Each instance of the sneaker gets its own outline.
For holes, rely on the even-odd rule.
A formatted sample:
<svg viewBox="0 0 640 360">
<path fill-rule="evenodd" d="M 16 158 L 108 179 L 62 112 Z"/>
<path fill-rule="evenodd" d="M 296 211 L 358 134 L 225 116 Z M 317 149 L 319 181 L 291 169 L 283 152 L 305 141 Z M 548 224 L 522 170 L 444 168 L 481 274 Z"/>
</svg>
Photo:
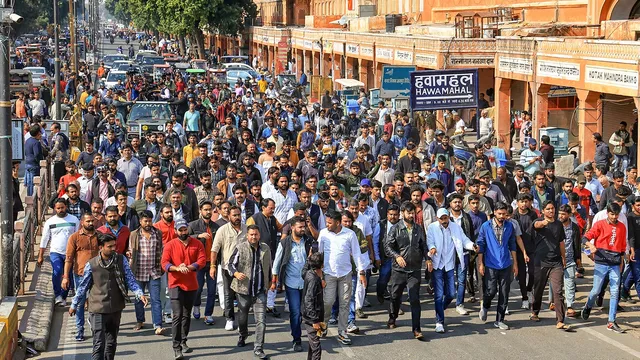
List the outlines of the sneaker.
<svg viewBox="0 0 640 360">
<path fill-rule="evenodd" d="M 347 326 L 346 331 L 351 334 L 355 334 L 359 333 L 359 327 L 353 323 L 349 323 Z"/>
<path fill-rule="evenodd" d="M 303 350 L 301 343 L 297 343 L 297 342 L 293 344 L 293 351 L 296 352 L 302 352 Z"/>
<path fill-rule="evenodd" d="M 607 329 L 612 331 L 616 333 L 622 334 L 626 332 L 625 330 L 618 326 L 619 325 L 615 322 L 609 322 L 607 325 Z"/>
<path fill-rule="evenodd" d="M 179 349 L 174 349 L 174 359 L 176 360 L 180 360 L 184 358 L 182 351 Z"/>
<path fill-rule="evenodd" d="M 244 337 L 240 336 L 237 343 L 237 347 L 242 347 L 246 346 L 246 339 Z"/>
<path fill-rule="evenodd" d="M 335 318 L 331 317 L 328 323 L 331 325 L 336 325 L 338 322 L 339 321 Z"/>
<path fill-rule="evenodd" d="M 398 315 L 404 315 L 405 313 L 402 309 L 401 307 L 398 312 Z"/>
<path fill-rule="evenodd" d="M 386 300 L 390 300 L 391 298 L 390 294 L 386 291 L 385 292 L 383 296 L 384 299 Z"/>
<path fill-rule="evenodd" d="M 75 340 L 78 342 L 82 342 L 85 341 L 85 338 L 83 334 L 78 334 L 75 336 Z"/>
<path fill-rule="evenodd" d="M 254 357 L 258 359 L 265 359 L 269 358 L 267 356 L 262 349 L 257 349 L 252 353 L 254 353 Z"/>
<path fill-rule="evenodd" d="M 165 313 L 164 316 L 164 323 L 168 323 L 171 324 L 172 322 L 172 315 L 167 313 Z"/>
<path fill-rule="evenodd" d="M 363 302 L 363 307 L 371 307 L 371 305 L 369 301 L 365 298 Z"/>
<path fill-rule="evenodd" d="M 287 313 L 291 312 L 290 311 L 289 305 L 286 301 L 284 307 L 284 312 Z"/>
<path fill-rule="evenodd" d="M 469 300 L 469 303 L 474 303 L 478 301 L 478 300 L 475 296 L 471 296 Z"/>
<path fill-rule="evenodd" d="M 530 304 L 528 300 L 523 300 L 522 302 L 521 309 L 528 310 L 529 310 L 530 306 Z"/>
<path fill-rule="evenodd" d="M 338 341 L 344 345 L 351 345 L 351 340 L 347 334 L 345 333 L 339 333 L 337 339 Z"/>
<path fill-rule="evenodd" d="M 266 312 L 269 313 L 271 313 L 273 317 L 279 318 L 281 315 L 277 309 L 278 308 L 275 307 L 271 308 L 266 308 Z"/>
<path fill-rule="evenodd" d="M 227 320 L 225 326 L 225 330 L 228 331 L 233 331 L 234 329 L 234 321 L 232 320 Z"/>
<path fill-rule="evenodd" d="M 487 309 L 481 306 L 481 308 L 479 312 L 479 318 L 484 322 L 486 322 L 487 316 Z"/>
<path fill-rule="evenodd" d="M 461 305 L 456 306 L 456 312 L 461 315 L 468 315 L 468 311 L 465 308 L 463 304 L 459 304 Z"/>
<path fill-rule="evenodd" d="M 365 314 L 362 309 L 356 309 L 355 313 L 357 317 L 361 319 L 365 319 L 368 318 L 368 315 Z"/>
<path fill-rule="evenodd" d="M 494 322 L 494 327 L 499 328 L 501 330 L 508 330 L 510 329 L 508 325 L 503 322 Z"/>
<path fill-rule="evenodd" d="M 181 346 L 183 353 L 189 353 L 193 352 L 193 348 L 192 350 L 186 343 L 182 343 L 184 344 L 181 344 Z"/>
<path fill-rule="evenodd" d="M 193 316 L 195 320 L 200 319 L 201 315 L 200 310 L 200 308 L 195 306 L 193 308 Z"/>
<path fill-rule="evenodd" d="M 390 318 L 387 323 L 387 328 L 391 329 L 395 329 L 397 326 L 395 322 L 396 321 Z"/>
<path fill-rule="evenodd" d="M 63 300 L 61 296 L 57 296 L 55 299 L 55 305 L 60 306 L 64 300 Z"/>
<path fill-rule="evenodd" d="M 210 326 L 215 324 L 215 320 L 214 320 L 213 316 L 205 316 L 204 324 L 205 322 L 205 324 Z"/>
<path fill-rule="evenodd" d="M 445 331 L 444 327 L 442 323 L 436 323 L 435 330 L 436 333 L 445 333 Z"/>
<path fill-rule="evenodd" d="M 510 315 L 510 312 L 508 306 L 507 306 L 505 310 L 505 315 Z"/>
<path fill-rule="evenodd" d="M 589 317 L 590 316 L 591 308 L 584 307 L 581 312 L 581 318 L 586 321 Z"/>
</svg>

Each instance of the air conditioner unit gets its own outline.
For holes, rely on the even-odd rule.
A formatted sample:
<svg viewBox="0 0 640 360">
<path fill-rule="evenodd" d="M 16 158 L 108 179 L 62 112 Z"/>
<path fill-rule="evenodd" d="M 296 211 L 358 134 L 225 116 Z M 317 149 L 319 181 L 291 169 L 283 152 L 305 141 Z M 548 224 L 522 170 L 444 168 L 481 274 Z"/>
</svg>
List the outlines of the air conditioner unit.
<svg viewBox="0 0 640 360">
<path fill-rule="evenodd" d="M 359 5 L 358 14 L 359 17 L 373 17 L 377 15 L 377 9 L 376 5 Z"/>
</svg>

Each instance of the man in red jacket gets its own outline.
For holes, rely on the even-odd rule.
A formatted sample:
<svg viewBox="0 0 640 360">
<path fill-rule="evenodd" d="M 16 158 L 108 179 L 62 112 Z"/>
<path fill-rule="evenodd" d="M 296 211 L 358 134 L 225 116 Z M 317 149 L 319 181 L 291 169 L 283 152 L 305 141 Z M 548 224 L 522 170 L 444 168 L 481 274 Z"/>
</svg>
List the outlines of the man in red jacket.
<svg viewBox="0 0 640 360">
<path fill-rule="evenodd" d="M 116 239 L 116 246 L 115 251 L 119 254 L 124 255 L 128 247 L 130 233 L 130 229 L 122 223 L 117 207 L 118 206 L 110 206 L 105 209 L 106 224 L 97 229 L 98 231 L 104 234 L 112 234 Z"/>
<path fill-rule="evenodd" d="M 617 333 L 622 333 L 626 332 L 616 324 L 616 315 L 619 298 L 618 295 L 619 288 L 621 267 L 626 249 L 627 239 L 627 232 L 626 228 L 618 219 L 621 209 L 620 205 L 616 203 L 611 203 L 607 205 L 607 219 L 598 221 L 593 224 L 591 229 L 583 236 L 582 243 L 586 245 L 593 256 L 595 264 L 594 268 L 593 287 L 581 314 L 582 320 L 588 320 L 593 305 L 596 298 L 599 294 L 604 280 L 609 279 L 610 293 L 609 311 L 607 328 Z"/>
<path fill-rule="evenodd" d="M 168 275 L 169 292 L 173 314 L 172 321 L 172 334 L 175 359 L 183 359 L 183 352 L 188 353 L 193 352 L 186 344 L 190 326 L 190 318 L 193 305 L 198 288 L 196 273 L 206 265 L 206 258 L 203 243 L 188 235 L 188 225 L 185 220 L 181 219 L 175 222 L 175 227 L 178 237 L 165 245 L 162 257 L 162 267 Z"/>
</svg>

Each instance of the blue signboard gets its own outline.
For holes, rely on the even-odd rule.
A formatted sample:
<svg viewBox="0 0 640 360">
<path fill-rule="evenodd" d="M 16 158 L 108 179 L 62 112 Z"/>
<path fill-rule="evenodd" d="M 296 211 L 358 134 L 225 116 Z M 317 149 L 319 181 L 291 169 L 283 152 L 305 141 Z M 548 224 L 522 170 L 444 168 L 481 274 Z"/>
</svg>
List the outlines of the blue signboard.
<svg viewBox="0 0 640 360">
<path fill-rule="evenodd" d="M 455 69 L 453 70 L 435 70 L 415 71 L 410 74 L 410 96 L 411 106 L 413 110 L 437 110 L 446 109 L 477 108 L 478 104 L 478 74 L 477 69 Z"/>
<path fill-rule="evenodd" d="M 416 71 L 416 66 L 383 66 L 381 84 L 380 93 L 380 97 L 387 99 L 392 98 L 403 97 L 408 98 L 410 94 L 410 73 Z"/>
</svg>

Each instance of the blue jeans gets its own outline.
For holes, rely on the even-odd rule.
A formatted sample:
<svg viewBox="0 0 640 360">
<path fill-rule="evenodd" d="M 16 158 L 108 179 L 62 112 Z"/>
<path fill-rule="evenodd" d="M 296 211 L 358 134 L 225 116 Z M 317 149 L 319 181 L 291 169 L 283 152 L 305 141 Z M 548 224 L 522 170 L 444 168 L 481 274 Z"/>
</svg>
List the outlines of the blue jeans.
<svg viewBox="0 0 640 360">
<path fill-rule="evenodd" d="M 53 288 L 55 297 L 61 297 L 66 300 L 68 291 L 62 289 L 61 284 L 62 279 L 65 260 L 66 256 L 65 255 L 51 252 L 50 255 L 50 260 L 52 267 L 52 276 Z"/>
<path fill-rule="evenodd" d="M 631 275 L 630 274 L 631 283 L 635 285 L 638 296 L 640 297 L 640 259 L 636 259 L 636 261 L 630 261 Z M 625 289 L 629 292 L 631 287 L 630 283 L 627 288 L 627 283 L 625 280 Z"/>
<path fill-rule="evenodd" d="M 285 289 L 289 305 L 289 312 L 291 332 L 294 344 L 295 343 L 301 344 L 301 325 L 302 319 L 301 312 L 302 296 L 303 290 L 299 289 L 291 288 L 287 286 Z"/>
<path fill-rule="evenodd" d="M 197 271 L 198 291 L 197 290 L 195 301 L 193 306 L 198 308 L 201 304 L 201 297 L 206 278 L 207 296 L 204 316 L 212 316 L 214 307 L 217 285 L 216 279 L 212 279 L 210 275 L 210 262 L 207 262 L 205 266 Z"/>
<path fill-rule="evenodd" d="M 602 287 L 603 282 L 607 277 L 609 280 L 609 285 L 610 297 L 608 322 L 615 322 L 618 302 L 618 295 L 620 276 L 620 265 L 609 265 L 596 263 L 594 267 L 593 286 L 589 295 L 585 308 L 591 308 Z"/>
<path fill-rule="evenodd" d="M 383 296 L 388 286 L 391 277 L 392 261 L 391 259 L 387 259 L 386 261 L 381 264 L 379 271 L 378 278 L 376 286 L 377 286 L 377 296 Z"/>
<path fill-rule="evenodd" d="M 32 196 L 34 191 L 34 177 L 39 176 L 40 169 L 38 167 L 35 167 L 31 168 L 27 168 L 25 172 L 25 185 L 27 189 L 27 196 Z"/>
<path fill-rule="evenodd" d="M 456 269 L 457 288 L 456 299 L 456 306 L 463 304 L 464 300 L 466 284 L 467 269 L 469 264 L 469 254 L 464 254 L 464 264 L 457 264 Z M 461 267 L 464 265 L 464 268 Z"/>
<path fill-rule="evenodd" d="M 77 331 L 77 336 L 84 336 L 85 312 L 85 302 L 77 305 L 75 318 Z M 73 273 L 73 278 L 76 290 L 77 289 L 83 277 L 84 276 Z"/>
<path fill-rule="evenodd" d="M 143 292 L 148 289 L 150 297 L 152 320 L 154 328 L 162 328 L 162 314 L 161 295 L 164 295 L 161 286 L 161 278 L 158 278 L 147 281 L 137 281 L 138 284 Z M 137 300 L 135 302 L 135 307 L 136 321 L 140 323 L 145 323 L 145 311 L 143 303 Z"/>
<path fill-rule="evenodd" d="M 434 294 L 436 318 L 436 323 L 444 324 L 444 311 L 450 304 L 455 297 L 455 290 L 454 270 L 445 271 L 444 269 L 434 269 L 432 273 L 434 281 Z"/>
</svg>

